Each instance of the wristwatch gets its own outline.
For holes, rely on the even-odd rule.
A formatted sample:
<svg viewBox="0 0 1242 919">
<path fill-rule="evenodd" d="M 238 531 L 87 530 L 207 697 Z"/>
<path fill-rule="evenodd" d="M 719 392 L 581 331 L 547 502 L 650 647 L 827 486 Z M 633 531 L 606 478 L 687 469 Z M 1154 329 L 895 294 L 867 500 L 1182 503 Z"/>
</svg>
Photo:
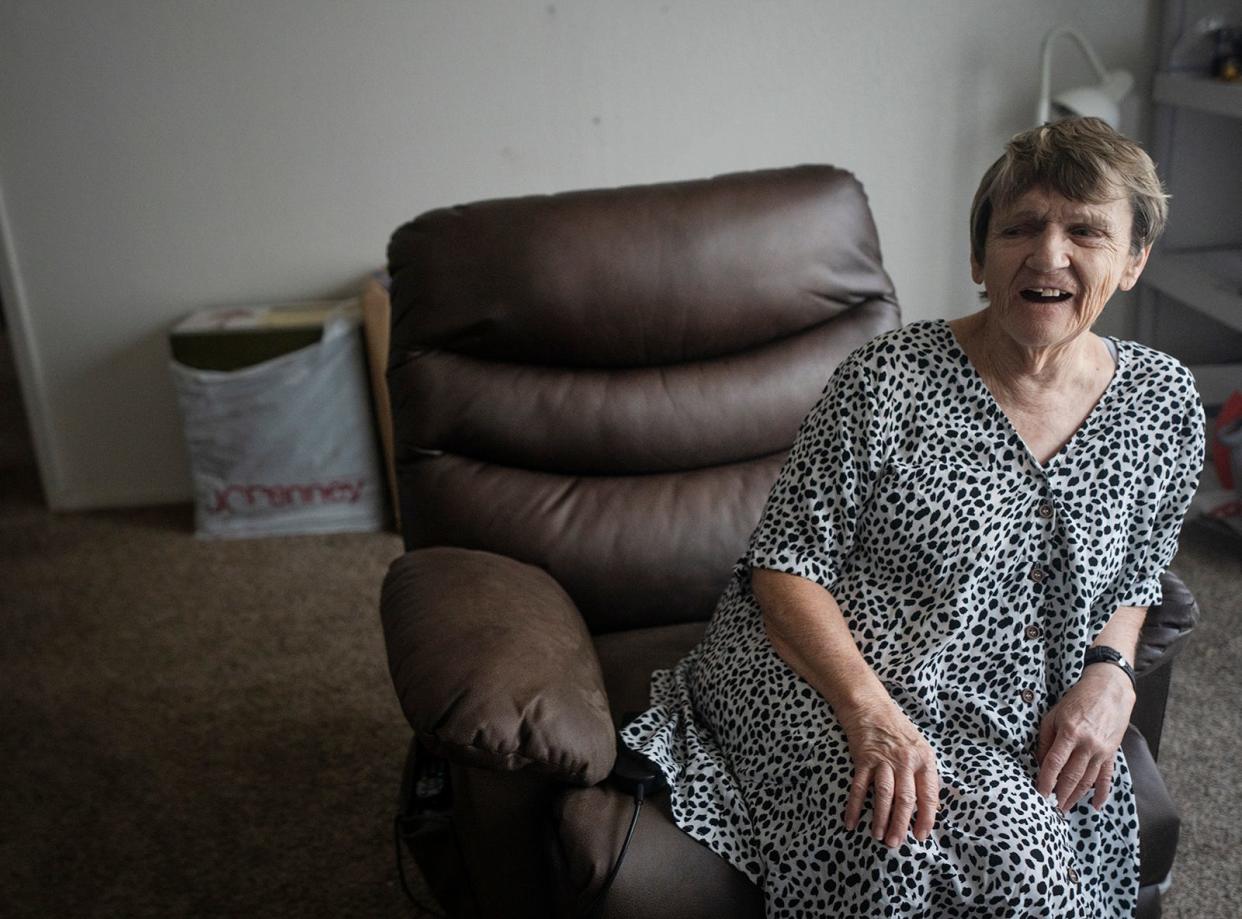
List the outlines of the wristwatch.
<svg viewBox="0 0 1242 919">
<path fill-rule="evenodd" d="M 1084 667 L 1098 663 L 1110 663 L 1120 667 L 1130 680 L 1132 687 L 1136 689 L 1136 679 L 1134 671 L 1121 652 L 1114 648 L 1104 645 L 1090 647 L 1086 652 L 1084 658 Z"/>
</svg>

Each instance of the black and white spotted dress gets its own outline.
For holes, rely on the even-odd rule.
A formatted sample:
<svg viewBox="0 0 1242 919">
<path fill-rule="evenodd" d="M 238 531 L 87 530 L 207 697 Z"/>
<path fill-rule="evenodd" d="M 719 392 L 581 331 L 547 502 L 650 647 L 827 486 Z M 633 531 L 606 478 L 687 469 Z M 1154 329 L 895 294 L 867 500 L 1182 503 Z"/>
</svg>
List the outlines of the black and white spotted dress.
<svg viewBox="0 0 1242 919">
<path fill-rule="evenodd" d="M 676 668 L 653 675 L 651 707 L 625 728 L 625 741 L 653 758 L 669 780 L 673 815 L 683 829 L 733 864 L 765 891 L 768 917 L 1122 918 L 1136 911 L 1139 837 L 1130 771 L 1118 750 L 1110 798 L 1097 813 L 1087 793 L 1065 817 L 1036 791 L 1039 720 L 1080 676 L 1083 652 L 1119 606 L 1154 605 L 1203 461 L 1203 412 L 1189 372 L 1172 358 L 1136 343 L 1117 340 L 1114 378 L 1078 432 L 1046 463 L 1036 462 L 943 321 L 926 321 L 878 337 L 843 361 L 805 422 L 701 643 Z M 853 768 L 844 734 L 824 699 L 787 666 L 768 643 L 750 584 L 752 566 L 793 573 L 817 581 L 835 595 L 865 660 L 938 754 L 942 808 L 930 839 L 921 844 L 911 834 L 892 850 L 870 836 L 870 804 L 853 832 L 842 823 Z"/>
</svg>

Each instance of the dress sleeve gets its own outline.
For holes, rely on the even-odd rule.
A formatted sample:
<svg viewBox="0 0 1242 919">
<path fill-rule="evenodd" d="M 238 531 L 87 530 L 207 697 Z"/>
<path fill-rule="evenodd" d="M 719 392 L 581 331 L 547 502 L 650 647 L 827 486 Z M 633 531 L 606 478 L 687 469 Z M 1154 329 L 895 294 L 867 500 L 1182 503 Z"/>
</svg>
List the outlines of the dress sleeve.
<svg viewBox="0 0 1242 919">
<path fill-rule="evenodd" d="M 1161 576 L 1175 555 L 1183 521 L 1199 482 L 1205 459 L 1204 414 L 1202 404 L 1187 373 L 1187 399 L 1182 411 L 1169 419 L 1169 439 L 1178 445 L 1170 454 L 1163 489 L 1151 514 L 1133 530 L 1126 558 L 1122 568 L 1123 574 L 1114 606 L 1148 607 L 1158 605 L 1162 600 Z"/>
<path fill-rule="evenodd" d="M 801 425 L 798 435 L 771 491 L 737 572 L 744 574 L 754 567 L 800 575 L 829 588 L 836 582 L 853 547 L 858 523 L 874 482 L 883 467 L 882 420 L 873 386 L 865 367 L 855 354 L 839 364 L 820 398 Z"/>
</svg>

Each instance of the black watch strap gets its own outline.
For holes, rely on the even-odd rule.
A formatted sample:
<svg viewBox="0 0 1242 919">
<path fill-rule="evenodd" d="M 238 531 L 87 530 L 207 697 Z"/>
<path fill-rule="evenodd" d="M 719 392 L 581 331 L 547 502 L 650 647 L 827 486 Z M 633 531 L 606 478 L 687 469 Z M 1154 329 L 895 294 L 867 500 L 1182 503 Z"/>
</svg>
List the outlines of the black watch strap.
<svg viewBox="0 0 1242 919">
<path fill-rule="evenodd" d="M 1086 652 L 1084 658 L 1084 667 L 1098 663 L 1110 663 L 1120 667 L 1130 680 L 1132 687 L 1136 688 L 1136 677 L 1132 667 L 1118 650 L 1109 646 L 1101 645 L 1089 648 Z"/>
</svg>

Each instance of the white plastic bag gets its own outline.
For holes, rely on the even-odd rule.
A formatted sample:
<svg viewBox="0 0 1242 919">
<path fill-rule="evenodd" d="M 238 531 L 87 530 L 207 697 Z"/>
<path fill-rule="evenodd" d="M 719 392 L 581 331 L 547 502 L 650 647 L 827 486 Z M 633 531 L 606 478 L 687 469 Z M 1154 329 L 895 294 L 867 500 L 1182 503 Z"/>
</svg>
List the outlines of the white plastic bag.
<svg viewBox="0 0 1242 919">
<path fill-rule="evenodd" d="M 236 537 L 379 530 L 384 524 L 384 500 L 361 342 L 356 320 L 339 313 L 327 320 L 319 343 L 233 372 L 201 370 L 170 362 L 184 423 L 196 499 L 195 522 L 197 536 Z"/>
</svg>

